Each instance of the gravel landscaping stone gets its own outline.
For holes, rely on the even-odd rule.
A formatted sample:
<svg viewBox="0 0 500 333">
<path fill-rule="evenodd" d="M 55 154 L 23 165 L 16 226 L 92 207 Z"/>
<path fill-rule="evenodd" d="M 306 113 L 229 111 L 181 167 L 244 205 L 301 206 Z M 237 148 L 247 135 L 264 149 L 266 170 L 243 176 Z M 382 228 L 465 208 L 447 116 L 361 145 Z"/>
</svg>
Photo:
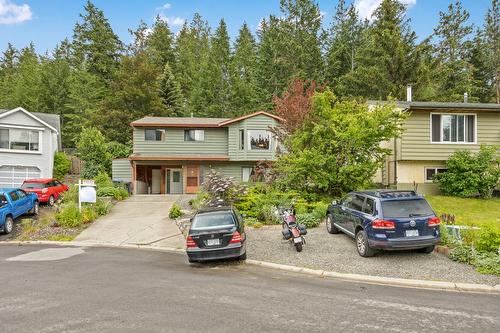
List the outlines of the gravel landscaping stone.
<svg viewBox="0 0 500 333">
<path fill-rule="evenodd" d="M 360 257 L 357 253 L 354 240 L 344 234 L 331 235 L 327 232 L 324 223 L 317 228 L 308 229 L 308 233 L 305 237 L 306 243 L 302 252 L 298 253 L 290 243 L 282 239 L 280 226 L 267 226 L 257 229 L 247 227 L 246 231 L 248 239 L 247 248 L 248 258 L 282 264 L 346 273 L 351 273 L 390 277 L 439 281 L 488 284 L 492 286 L 500 284 L 500 276 L 480 274 L 471 266 L 452 261 L 442 254 L 437 253 L 425 254 L 414 251 L 384 251 L 371 258 Z"/>
</svg>

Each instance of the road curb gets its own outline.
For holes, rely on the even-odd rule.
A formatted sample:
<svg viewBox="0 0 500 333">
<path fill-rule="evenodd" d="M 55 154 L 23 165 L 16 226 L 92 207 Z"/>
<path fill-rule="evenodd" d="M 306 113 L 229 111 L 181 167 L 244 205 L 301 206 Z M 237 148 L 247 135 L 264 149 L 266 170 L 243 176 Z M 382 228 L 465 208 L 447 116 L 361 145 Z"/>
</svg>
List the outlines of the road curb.
<svg viewBox="0 0 500 333">
<path fill-rule="evenodd" d="M 348 273 L 343 273 L 313 269 L 295 266 L 274 263 L 250 259 L 246 259 L 246 264 L 284 271 L 303 274 L 316 277 L 329 278 L 373 284 L 384 285 L 395 287 L 405 287 L 431 289 L 452 291 L 465 292 L 475 292 L 495 294 L 500 294 L 500 284 L 493 286 L 483 284 L 463 283 L 459 283 L 439 281 L 431 281 L 412 279 L 394 278 Z M 185 249 L 172 248 L 168 247 L 159 247 L 147 245 L 136 245 L 128 244 L 120 245 L 82 242 L 40 241 L 7 241 L 0 244 L 23 245 L 44 245 L 67 246 L 86 247 L 123 248 L 134 249 L 183 254 L 185 253 Z"/>
<path fill-rule="evenodd" d="M 292 272 L 305 274 L 318 277 L 332 278 L 337 279 L 374 284 L 402 287 L 406 287 L 455 291 L 477 292 L 486 293 L 500 294 L 500 285 L 492 286 L 482 284 L 460 283 L 437 281 L 431 281 L 412 279 L 408 279 L 385 277 L 346 273 L 342 273 L 336 272 L 304 268 L 293 266 L 255 260 L 247 259 L 245 263 L 252 265 Z"/>
</svg>

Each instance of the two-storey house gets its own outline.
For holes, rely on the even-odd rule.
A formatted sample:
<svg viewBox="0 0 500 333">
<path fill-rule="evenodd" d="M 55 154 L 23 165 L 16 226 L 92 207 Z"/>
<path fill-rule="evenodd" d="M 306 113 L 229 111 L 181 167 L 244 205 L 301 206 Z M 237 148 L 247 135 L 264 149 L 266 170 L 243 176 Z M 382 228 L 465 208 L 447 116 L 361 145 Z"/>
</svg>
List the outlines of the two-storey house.
<svg viewBox="0 0 500 333">
<path fill-rule="evenodd" d="M 113 160 L 112 178 L 132 182 L 134 194 L 167 194 L 196 193 L 210 169 L 218 170 L 238 181 L 249 181 L 257 160 L 275 160 L 277 143 L 269 129 L 278 124 L 281 118 L 263 111 L 231 119 L 221 118 L 167 117 L 146 117 L 132 122 L 133 132 L 133 153 L 126 159 Z"/>
<path fill-rule="evenodd" d="M 0 187 L 19 187 L 25 179 L 32 178 L 49 178 L 53 176 L 53 168 L 54 154 L 60 147 L 60 120 L 59 115 L 42 113 L 30 112 L 20 107 L 10 110 L 0 110 Z"/>
<path fill-rule="evenodd" d="M 398 102 L 397 107 L 404 112 L 408 112 L 409 116 L 404 125 L 404 132 L 400 138 L 385 143 L 386 148 L 391 149 L 392 153 L 375 179 L 375 183 L 381 183 L 385 186 L 393 186 L 399 189 L 417 189 L 420 193 L 435 194 L 439 192 L 437 184 L 433 182 L 433 176 L 437 173 L 446 171 L 446 161 L 456 150 L 469 150 L 476 153 L 482 144 L 500 146 L 500 104 L 478 103 L 417 102 L 409 102 Z M 370 102 L 374 105 L 378 102 Z"/>
</svg>

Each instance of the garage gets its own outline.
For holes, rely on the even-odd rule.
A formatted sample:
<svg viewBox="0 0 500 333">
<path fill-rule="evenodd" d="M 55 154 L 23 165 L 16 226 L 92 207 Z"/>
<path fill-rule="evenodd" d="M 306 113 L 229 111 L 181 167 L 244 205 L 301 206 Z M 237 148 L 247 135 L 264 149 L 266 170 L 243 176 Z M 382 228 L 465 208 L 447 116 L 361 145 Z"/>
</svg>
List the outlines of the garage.
<svg viewBox="0 0 500 333">
<path fill-rule="evenodd" d="M 0 188 L 5 187 L 20 187 L 24 180 L 34 178 L 40 178 L 41 172 L 38 167 L 30 166 L 26 166 L 2 165 L 0 168 Z"/>
</svg>

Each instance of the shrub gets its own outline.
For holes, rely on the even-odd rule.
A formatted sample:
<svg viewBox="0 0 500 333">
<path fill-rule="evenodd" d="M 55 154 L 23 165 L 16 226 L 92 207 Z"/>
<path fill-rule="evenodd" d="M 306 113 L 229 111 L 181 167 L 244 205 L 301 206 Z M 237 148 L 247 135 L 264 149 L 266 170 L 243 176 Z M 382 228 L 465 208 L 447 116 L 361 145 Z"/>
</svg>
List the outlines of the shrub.
<svg viewBox="0 0 500 333">
<path fill-rule="evenodd" d="M 121 187 L 117 187 L 116 190 L 114 197 L 114 199 L 119 200 L 123 200 L 127 198 L 128 198 L 129 194 L 127 190 L 125 188 Z"/>
<path fill-rule="evenodd" d="M 56 152 L 54 156 L 53 175 L 53 177 L 57 179 L 62 180 L 64 177 L 69 171 L 71 166 L 71 162 L 67 155 L 63 152 Z"/>
<path fill-rule="evenodd" d="M 94 181 L 98 189 L 102 187 L 113 187 L 113 183 L 111 179 L 107 173 L 103 172 L 100 172 L 94 177 Z"/>
<path fill-rule="evenodd" d="M 453 248 L 451 252 L 449 258 L 455 261 L 456 261 L 469 264 L 473 264 L 474 262 L 474 256 L 475 258 L 474 250 L 473 248 L 467 245 L 460 245 L 454 248 Z"/>
<path fill-rule="evenodd" d="M 81 226 L 82 222 L 82 215 L 79 210 L 76 204 L 72 203 L 67 203 L 69 204 L 64 205 L 60 211 L 56 215 L 56 219 L 59 225 L 64 228 L 73 228 Z"/>
<path fill-rule="evenodd" d="M 267 205 L 263 205 L 258 213 L 257 218 L 258 220 L 263 222 L 266 224 L 281 224 L 281 220 L 276 206 L 269 204 L 265 204 Z"/>
<path fill-rule="evenodd" d="M 500 166 L 498 158 L 495 155 L 497 149 L 493 146 L 482 145 L 479 152 L 475 154 L 468 150 L 458 151 L 451 155 L 446 164 L 448 171 L 434 175 L 434 180 L 438 183 L 441 190 L 444 194 L 449 195 L 463 197 L 473 197 L 477 196 L 485 198 L 491 197 L 494 189 L 499 185 L 500 179 Z"/>
<path fill-rule="evenodd" d="M 195 198 L 194 198 L 189 201 L 189 205 L 194 209 L 197 210 L 203 207 L 204 203 L 207 202 L 208 198 L 208 194 L 203 191 L 199 191 L 196 196 Z"/>
<path fill-rule="evenodd" d="M 100 216 L 108 214 L 112 207 L 112 203 L 110 201 L 101 199 L 102 198 L 98 198 L 94 206 L 95 212 Z"/>
<path fill-rule="evenodd" d="M 207 198 L 205 202 L 205 206 L 216 206 L 231 205 L 239 200 L 241 196 L 245 194 L 245 188 L 239 184 L 235 182 L 233 178 L 229 177 L 224 177 L 221 173 L 214 170 L 210 170 L 210 172 L 205 176 L 205 180 L 203 184 L 203 189 L 207 194 Z"/>
<path fill-rule="evenodd" d="M 78 203 L 78 186 L 76 185 L 70 185 L 69 188 L 69 190 L 63 193 L 62 196 L 62 202 L 65 203 Z"/>
<path fill-rule="evenodd" d="M 91 179 L 95 177 L 100 172 L 110 172 L 111 162 L 111 155 L 108 151 L 108 146 L 104 136 L 97 128 L 86 128 L 81 131 L 76 147 L 81 160 L 85 163 L 82 171 L 82 175 L 84 178 Z"/>
<path fill-rule="evenodd" d="M 297 222 L 304 225 L 308 228 L 312 228 L 317 227 L 320 223 L 320 219 L 317 218 L 314 214 L 310 213 L 307 213 L 303 214 L 297 214 Z"/>
<path fill-rule="evenodd" d="M 183 214 L 179 205 L 175 204 L 173 204 L 169 212 L 169 218 L 174 219 L 176 219 L 182 216 Z"/>
<path fill-rule="evenodd" d="M 118 189 L 112 186 L 107 186 L 109 187 L 98 187 L 97 192 L 97 196 L 100 197 L 110 197 L 114 198 L 116 194 L 117 190 Z"/>
<path fill-rule="evenodd" d="M 130 142 L 127 144 L 123 144 L 119 142 L 113 141 L 112 141 L 108 143 L 107 147 L 108 151 L 111 156 L 111 158 L 125 158 L 129 156 L 132 152 L 132 145 Z"/>
<path fill-rule="evenodd" d="M 98 214 L 94 209 L 94 207 L 88 206 L 83 208 L 81 214 L 81 218 L 83 223 L 89 223 L 93 221 L 98 218 Z"/>
<path fill-rule="evenodd" d="M 477 266 L 477 271 L 484 274 L 489 274 L 500 275 L 500 254 L 496 253 L 482 253 L 477 256 L 475 263 L 476 268 Z"/>
<path fill-rule="evenodd" d="M 85 179 L 92 179 L 96 176 L 101 172 L 103 172 L 103 168 L 99 165 L 98 165 L 93 162 L 85 162 L 81 170 L 80 176 Z"/>
<path fill-rule="evenodd" d="M 498 253 L 500 250 L 500 229 L 494 226 L 485 226 L 481 228 L 478 234 L 478 237 L 475 243 L 476 249 L 480 252 L 489 252 Z"/>
</svg>

